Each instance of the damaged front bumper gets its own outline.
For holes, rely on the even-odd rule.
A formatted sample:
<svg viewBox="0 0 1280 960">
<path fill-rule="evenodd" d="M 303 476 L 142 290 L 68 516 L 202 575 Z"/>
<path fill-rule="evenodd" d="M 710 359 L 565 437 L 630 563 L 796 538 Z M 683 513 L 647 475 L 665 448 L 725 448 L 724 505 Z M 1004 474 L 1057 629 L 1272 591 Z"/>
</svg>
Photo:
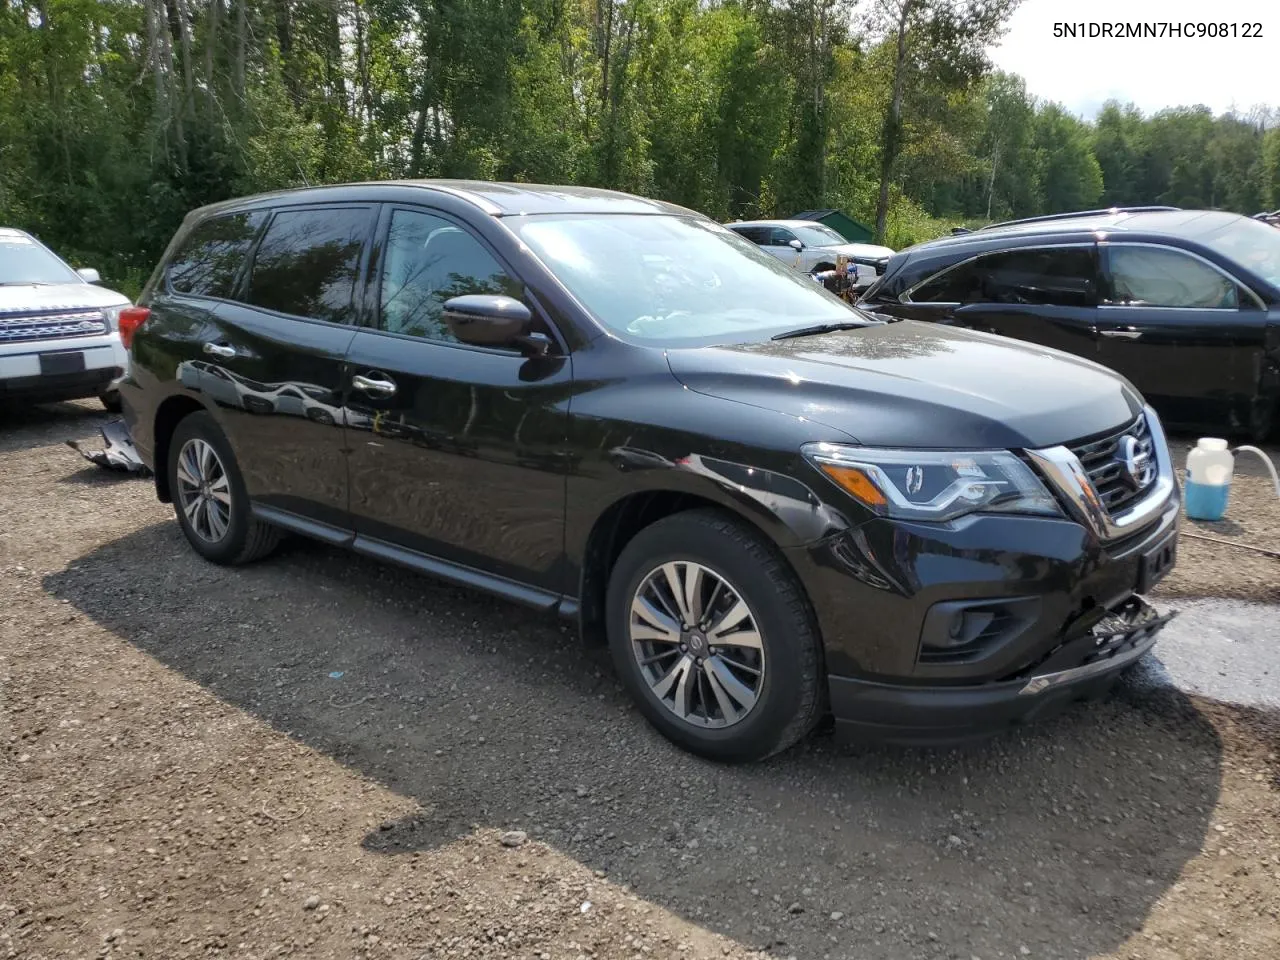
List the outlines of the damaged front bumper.
<svg viewBox="0 0 1280 960">
<path fill-rule="evenodd" d="M 1023 676 L 981 685 L 910 686 L 831 676 L 830 697 L 838 734 L 851 739 L 917 745 L 943 745 L 986 737 L 1007 728 L 1055 714 L 1080 701 L 1098 699 L 1108 692 L 1121 672 L 1142 657 L 1155 643 L 1159 632 L 1177 613 L 1160 614 L 1141 597 L 1135 596 L 1097 620 L 1087 631 L 1070 638 Z"/>
<path fill-rule="evenodd" d="M 91 462 L 106 469 L 132 473 L 145 477 L 150 475 L 151 471 L 142 460 L 123 420 L 112 420 L 100 429 L 104 442 L 103 450 L 89 451 L 82 449 L 80 443 L 74 440 L 67 440 L 66 444 Z"/>
</svg>

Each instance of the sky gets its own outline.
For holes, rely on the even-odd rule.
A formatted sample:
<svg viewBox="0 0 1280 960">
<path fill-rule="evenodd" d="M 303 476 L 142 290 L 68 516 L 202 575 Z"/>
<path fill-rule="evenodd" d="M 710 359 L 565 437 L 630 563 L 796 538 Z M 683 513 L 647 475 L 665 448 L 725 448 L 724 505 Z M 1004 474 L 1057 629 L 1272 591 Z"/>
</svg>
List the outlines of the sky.
<svg viewBox="0 0 1280 960">
<path fill-rule="evenodd" d="M 1025 0 L 1010 20 L 1007 36 L 989 53 L 997 68 L 1023 76 L 1032 95 L 1061 103 L 1072 112 L 1091 120 L 1108 98 L 1133 103 L 1149 114 L 1170 106 L 1205 104 L 1217 114 L 1235 108 L 1244 113 L 1255 104 L 1280 108 L 1280 0 Z M 1122 38 L 1054 37 L 1054 23 L 1090 24 L 1147 22 L 1208 23 L 1240 24 L 1262 24 L 1262 38 Z"/>
</svg>

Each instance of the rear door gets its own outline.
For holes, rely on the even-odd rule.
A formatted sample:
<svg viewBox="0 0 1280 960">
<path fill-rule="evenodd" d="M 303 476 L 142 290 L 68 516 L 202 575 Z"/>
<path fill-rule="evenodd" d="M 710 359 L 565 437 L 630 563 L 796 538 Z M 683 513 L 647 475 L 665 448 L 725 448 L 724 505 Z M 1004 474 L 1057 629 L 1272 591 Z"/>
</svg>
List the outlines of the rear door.
<svg viewBox="0 0 1280 960">
<path fill-rule="evenodd" d="M 219 404 L 219 414 L 252 497 L 259 505 L 307 518 L 338 530 L 350 529 L 349 494 L 341 402 L 345 353 L 353 337 L 363 291 L 359 280 L 373 235 L 376 207 L 365 204 L 328 204 L 274 209 L 229 302 L 219 305 L 204 339 L 199 360 L 188 365 L 182 379 L 192 389 L 203 390 Z"/>
<path fill-rule="evenodd" d="M 1169 419 L 1186 426 L 1220 427 L 1224 424 L 1247 428 L 1263 362 L 1268 316 L 1262 302 L 1242 283 L 1215 264 L 1188 251 L 1160 244 L 1109 242 L 1100 245 L 1106 297 L 1099 309 L 1100 361 L 1127 377 Z"/>
<path fill-rule="evenodd" d="M 990 253 L 962 263 L 921 284 L 909 293 L 907 309 L 895 313 L 979 330 L 1047 346 L 1089 359 L 1098 360 L 1096 328 L 1097 277 L 1096 252 L 1094 244 L 1067 244 L 1054 246 L 1026 248 Z"/>
<path fill-rule="evenodd" d="M 433 558 L 545 590 L 548 602 L 560 594 L 566 483 L 561 457 L 565 448 L 572 377 L 569 360 L 558 346 L 550 357 L 528 358 L 513 350 L 475 347 L 456 342 L 442 318 L 444 301 L 465 294 L 505 294 L 524 300 L 554 343 L 560 342 L 521 282 L 497 252 L 462 222 L 428 207 L 396 206 L 384 210 L 369 292 L 375 328 L 359 330 L 350 348 L 347 402 L 353 513 L 358 548 L 429 569 Z"/>
</svg>

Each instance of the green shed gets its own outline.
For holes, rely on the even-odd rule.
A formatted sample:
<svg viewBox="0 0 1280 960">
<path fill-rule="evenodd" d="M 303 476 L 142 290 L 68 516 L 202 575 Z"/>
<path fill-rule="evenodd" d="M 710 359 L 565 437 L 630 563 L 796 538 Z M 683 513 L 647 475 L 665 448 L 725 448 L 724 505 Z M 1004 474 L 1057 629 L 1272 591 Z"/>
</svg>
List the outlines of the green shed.
<svg viewBox="0 0 1280 960">
<path fill-rule="evenodd" d="M 851 243 L 872 243 L 874 238 L 874 229 L 854 219 L 838 209 L 817 209 L 797 213 L 790 219 L 817 221 L 829 226 Z"/>
</svg>

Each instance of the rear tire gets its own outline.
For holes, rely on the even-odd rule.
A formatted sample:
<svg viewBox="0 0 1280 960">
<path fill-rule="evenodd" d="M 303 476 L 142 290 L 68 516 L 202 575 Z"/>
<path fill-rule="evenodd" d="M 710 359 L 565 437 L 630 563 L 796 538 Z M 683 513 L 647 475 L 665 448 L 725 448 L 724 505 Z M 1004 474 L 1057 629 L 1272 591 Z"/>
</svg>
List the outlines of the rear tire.
<svg viewBox="0 0 1280 960">
<path fill-rule="evenodd" d="M 215 421 L 207 412 L 197 412 L 189 415 L 178 424 L 169 443 L 168 480 L 177 519 L 189 543 L 205 560 L 224 565 L 238 565 L 262 558 L 275 549 L 281 537 L 279 529 L 253 518 L 245 484 L 228 442 Z"/>
<path fill-rule="evenodd" d="M 696 510 L 672 515 L 645 528 L 628 543 L 611 572 L 607 598 L 607 635 L 618 674 L 648 720 L 668 739 L 693 753 L 719 762 L 757 761 L 792 746 L 815 727 L 825 710 L 825 674 L 818 631 L 810 605 L 794 573 L 767 538 L 730 515 L 716 510 Z"/>
<path fill-rule="evenodd" d="M 120 413 L 122 409 L 122 404 L 120 395 L 118 391 L 109 391 L 100 394 L 99 399 L 106 410 L 113 413 Z"/>
</svg>

